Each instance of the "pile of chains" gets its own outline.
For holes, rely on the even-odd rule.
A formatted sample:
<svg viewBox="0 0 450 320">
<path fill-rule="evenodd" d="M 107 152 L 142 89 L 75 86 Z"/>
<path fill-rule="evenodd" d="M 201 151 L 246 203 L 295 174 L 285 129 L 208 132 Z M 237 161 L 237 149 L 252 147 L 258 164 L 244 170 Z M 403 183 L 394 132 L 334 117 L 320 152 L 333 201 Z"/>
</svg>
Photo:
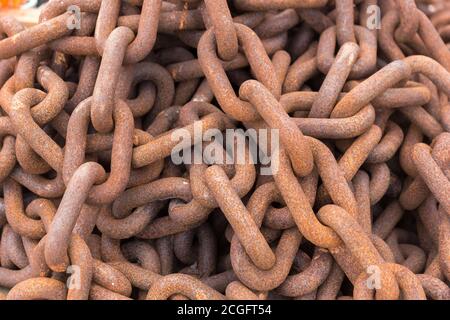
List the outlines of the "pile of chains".
<svg viewBox="0 0 450 320">
<path fill-rule="evenodd" d="M 0 20 L 0 188 L 0 282 L 2 299 L 340 299 L 450 299 L 450 1 L 416 0 L 50 0 L 41 11 L 39 23 L 27 29 L 11 16 Z M 195 134 L 198 127 L 218 133 L 249 130 L 279 133 L 267 143 L 278 146 L 276 154 L 264 148 L 277 168 L 251 160 L 250 139 L 221 139 Z M 209 161 L 200 154 L 200 162 L 179 163 L 172 157 L 184 134 L 192 135 L 182 145 L 183 158 L 214 149 L 214 155 L 228 155 L 226 144 L 243 148 L 244 161 Z"/>
</svg>

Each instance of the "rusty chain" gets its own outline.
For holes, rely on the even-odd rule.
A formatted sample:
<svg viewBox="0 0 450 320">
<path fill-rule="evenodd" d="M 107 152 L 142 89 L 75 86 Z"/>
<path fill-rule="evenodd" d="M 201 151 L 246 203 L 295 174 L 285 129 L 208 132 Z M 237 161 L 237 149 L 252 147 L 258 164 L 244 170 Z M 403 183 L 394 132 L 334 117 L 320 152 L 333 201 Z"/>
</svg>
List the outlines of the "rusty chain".
<svg viewBox="0 0 450 320">
<path fill-rule="evenodd" d="M 0 287 L 6 288 L 0 299 L 111 300 L 148 299 L 250 299 L 385 300 L 414 299 L 450 300 L 450 2 L 443 0 L 341 0 L 195 0 L 51 0 L 42 8 L 38 24 L 26 28 L 13 17 L 0 17 L 0 230 Z M 246 134 L 229 136 L 229 132 Z"/>
</svg>

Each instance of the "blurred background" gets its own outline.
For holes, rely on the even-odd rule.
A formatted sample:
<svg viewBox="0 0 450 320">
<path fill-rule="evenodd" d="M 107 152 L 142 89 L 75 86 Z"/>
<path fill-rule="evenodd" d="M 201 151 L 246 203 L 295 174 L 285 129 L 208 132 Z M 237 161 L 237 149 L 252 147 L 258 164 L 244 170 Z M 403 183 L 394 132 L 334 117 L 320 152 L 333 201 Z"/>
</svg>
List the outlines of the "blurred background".
<svg viewBox="0 0 450 320">
<path fill-rule="evenodd" d="M 0 10 L 15 9 L 22 9 L 24 10 L 36 7 L 47 1 L 48 0 L 0 0 Z"/>
<path fill-rule="evenodd" d="M 25 26 L 30 26 L 38 22 L 39 15 L 39 7 L 43 4 L 49 0 L 0 0 L 0 16 L 11 15 L 21 22 Z"/>
<path fill-rule="evenodd" d="M 27 9 L 34 8 L 39 6 L 45 2 L 49 1 L 47 0 L 0 0 L 0 10 L 14 9 L 18 9 L 27 10 Z"/>
</svg>

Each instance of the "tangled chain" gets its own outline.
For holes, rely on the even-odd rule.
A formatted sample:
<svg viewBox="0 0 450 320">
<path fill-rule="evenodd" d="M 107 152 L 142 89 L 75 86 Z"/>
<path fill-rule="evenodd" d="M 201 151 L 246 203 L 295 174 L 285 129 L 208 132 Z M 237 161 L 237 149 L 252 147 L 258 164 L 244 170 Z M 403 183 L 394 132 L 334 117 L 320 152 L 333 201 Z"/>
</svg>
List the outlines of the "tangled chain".
<svg viewBox="0 0 450 320">
<path fill-rule="evenodd" d="M 450 34 L 450 1 L 401 0 L 50 0 L 41 11 L 39 23 L 27 29 L 11 16 L 0 19 L 0 181 L 2 192 L 0 200 L 0 274 L 1 298 L 10 299 L 450 299 Z M 265 164 L 251 162 L 249 141 L 244 142 L 244 162 L 174 163 L 172 154 L 180 141 L 172 137 L 194 132 L 199 124 L 203 130 L 276 130 L 280 133 L 276 168 L 271 175 L 262 174 Z M 213 147 L 226 154 L 225 144 L 239 145 L 239 140 L 224 141 L 193 138 L 184 145 L 183 155 Z"/>
</svg>

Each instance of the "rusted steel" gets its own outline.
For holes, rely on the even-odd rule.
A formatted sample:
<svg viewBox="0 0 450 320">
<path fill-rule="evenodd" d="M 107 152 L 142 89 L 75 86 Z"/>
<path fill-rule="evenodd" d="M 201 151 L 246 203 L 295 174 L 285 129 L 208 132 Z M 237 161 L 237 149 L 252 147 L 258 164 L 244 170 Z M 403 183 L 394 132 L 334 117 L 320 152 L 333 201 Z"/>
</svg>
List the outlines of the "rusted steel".
<svg viewBox="0 0 450 320">
<path fill-rule="evenodd" d="M 429 189 L 440 203 L 444 210 L 444 211 L 449 212 L 450 208 L 450 200 L 447 196 L 450 191 L 450 182 L 434 160 L 431 155 L 430 149 L 427 145 L 420 143 L 415 145 L 412 151 L 413 153 L 413 160 L 420 175 L 424 180 Z"/>
<path fill-rule="evenodd" d="M 210 1 L 112 0 L 52 0 L 42 9 L 38 24 L 27 29 L 12 17 L 0 18 L 0 182 L 3 192 L 0 199 L 0 286 L 8 289 L 5 299 L 127 300 L 132 299 L 238 299 L 345 300 L 450 299 L 450 130 L 450 7 L 442 0 L 427 2 L 407 0 L 392 1 L 260 0 Z M 380 5 L 382 21 L 373 21 L 369 8 Z M 367 286 L 375 275 L 381 287 Z M 79 16 L 68 8 L 79 8 Z"/>
<path fill-rule="evenodd" d="M 132 287 L 130 282 L 125 275 L 118 270 L 107 264 L 97 259 L 93 259 L 93 270 L 92 279 L 101 286 L 111 291 L 121 294 L 125 296 L 130 296 L 131 294 Z"/>
<path fill-rule="evenodd" d="M 215 290 L 199 281 L 199 280 L 190 276 L 181 274 L 170 274 L 162 278 L 151 286 L 147 296 L 147 300 L 157 300 L 166 299 L 175 294 L 182 294 L 192 299 L 205 299 L 220 300 L 224 299 L 224 296 Z"/>
<path fill-rule="evenodd" d="M 250 101 L 262 118 L 271 128 L 280 130 L 280 140 L 290 157 L 293 168 L 296 173 L 301 176 L 306 176 L 312 171 L 313 163 L 313 158 L 302 133 L 296 125 L 284 110 L 280 103 L 277 102 L 275 97 L 258 82 L 253 80 L 249 80 L 242 84 L 240 91 L 240 96 L 246 100 Z"/>
<path fill-rule="evenodd" d="M 67 22 L 71 17 L 72 13 L 65 13 L 59 16 L 20 32 L 11 37 L 6 38 L 0 41 L 0 59 L 7 59 L 17 55 L 19 55 L 31 49 L 33 49 L 50 41 L 54 40 L 70 33 L 72 31 L 66 27 Z"/>
<path fill-rule="evenodd" d="M 355 62 L 359 53 L 359 46 L 349 43 L 342 46 L 336 56 L 336 58 L 328 73 L 319 91 L 319 95 L 312 105 L 309 115 L 310 118 L 327 118 L 331 112 L 338 96 L 344 85 L 350 72 L 352 66 Z"/>
<path fill-rule="evenodd" d="M 372 33 L 367 29 L 360 26 L 355 26 L 355 35 L 360 48 L 360 52 L 359 59 L 354 64 L 349 74 L 350 79 L 359 79 L 364 78 L 373 73 L 376 63 L 376 55 L 377 43 L 373 33 Z M 333 26 L 326 30 L 322 33 L 318 44 L 317 53 L 317 68 L 324 73 L 327 73 L 331 67 L 334 60 L 334 52 L 336 45 L 337 27 Z"/>
<path fill-rule="evenodd" d="M 222 59 L 227 60 L 231 60 L 237 55 L 238 51 L 238 40 L 236 31 L 235 31 L 231 15 L 226 1 L 221 0 L 219 1 L 211 1 L 207 0 L 205 3 L 206 10 L 209 18 L 213 27 L 217 43 L 219 55 Z"/>
<path fill-rule="evenodd" d="M 51 225 L 48 235 L 45 248 L 46 261 L 51 269 L 57 272 L 61 272 L 66 270 L 68 261 L 67 253 L 67 249 L 69 245 L 70 237 L 73 228 L 80 213 L 83 204 L 88 196 L 88 192 L 94 183 L 103 180 L 105 173 L 103 168 L 98 163 L 87 162 L 80 166 L 73 175 L 68 184 L 65 192 Z"/>
<path fill-rule="evenodd" d="M 275 264 L 275 257 L 262 235 L 257 229 L 245 207 L 239 199 L 239 197 L 232 188 L 225 172 L 219 166 L 212 166 L 206 170 L 205 175 L 206 182 L 212 193 L 218 202 L 227 219 L 253 261 L 262 269 L 269 269 Z"/>
<path fill-rule="evenodd" d="M 8 293 L 7 298 L 9 300 L 65 300 L 67 292 L 67 290 L 64 283 L 54 279 L 41 277 L 42 278 L 31 278 L 19 283 Z"/>
<path fill-rule="evenodd" d="M 94 106 L 91 110 L 91 116 L 94 127 L 101 133 L 106 133 L 112 130 L 113 126 L 113 120 L 112 116 L 114 105 L 114 93 L 119 77 L 120 70 L 125 54 L 127 45 L 133 40 L 134 36 L 133 32 L 129 29 L 125 27 L 120 27 L 113 30 L 104 43 L 104 50 L 96 82 L 94 88 L 92 97 Z"/>
<path fill-rule="evenodd" d="M 130 43 L 124 58 L 124 63 L 128 64 L 135 63 L 144 59 L 151 51 L 155 43 L 157 34 L 159 17 L 161 6 L 161 0 L 147 0 L 143 2 L 141 12 L 141 17 L 140 17 L 138 30 L 135 39 Z"/>
<path fill-rule="evenodd" d="M 242 282 L 236 281 L 232 281 L 226 288 L 226 296 L 228 299 L 237 300 L 254 300 L 263 299 L 262 295 L 258 295 L 256 294 L 241 283 Z"/>
<path fill-rule="evenodd" d="M 93 261 L 90 250 L 86 243 L 77 234 L 71 236 L 70 244 L 68 250 L 71 265 L 75 265 L 79 267 L 80 277 L 78 280 L 79 282 L 73 287 L 68 289 L 67 296 L 67 300 L 85 300 L 88 298 L 92 279 L 93 275 Z"/>
<path fill-rule="evenodd" d="M 299 297 L 310 293 L 316 290 L 323 282 L 330 272 L 333 260 L 331 254 L 320 249 L 316 249 L 310 263 L 306 266 L 297 274 L 287 277 L 283 284 L 276 289 L 279 294 L 290 297 Z"/>
<path fill-rule="evenodd" d="M 115 123 L 114 138 L 111 157 L 111 171 L 107 180 L 103 183 L 94 187 L 89 196 L 88 201 L 95 204 L 110 204 L 124 190 L 128 182 L 131 167 L 130 163 L 132 152 L 132 139 L 134 125 L 131 112 L 127 105 L 119 99 L 116 103 L 113 113 Z M 66 139 L 65 155 L 63 167 L 63 177 L 67 185 L 76 170 L 84 161 L 85 150 L 82 149 L 87 139 L 87 132 L 89 121 L 89 117 L 92 106 L 93 100 L 85 100 L 76 107 L 69 121 Z"/>
<path fill-rule="evenodd" d="M 230 112 L 236 120 L 245 121 L 255 121 L 258 117 L 257 113 L 252 106 L 242 101 L 236 96 L 229 96 L 233 91 L 221 64 L 216 55 L 214 45 L 214 36 L 211 31 L 207 31 L 201 38 L 198 51 L 199 55 L 199 61 L 212 90 L 214 92 L 219 103 L 225 112 Z M 254 71 L 260 81 L 277 97 L 280 95 L 281 89 L 278 82 L 275 78 L 276 74 L 272 64 L 260 40 L 252 30 L 243 25 L 235 24 L 235 26 L 239 40 L 245 43 L 244 47 L 248 49 L 246 53 L 250 66 L 254 65 Z M 257 56 L 259 60 L 255 60 Z"/>
</svg>

